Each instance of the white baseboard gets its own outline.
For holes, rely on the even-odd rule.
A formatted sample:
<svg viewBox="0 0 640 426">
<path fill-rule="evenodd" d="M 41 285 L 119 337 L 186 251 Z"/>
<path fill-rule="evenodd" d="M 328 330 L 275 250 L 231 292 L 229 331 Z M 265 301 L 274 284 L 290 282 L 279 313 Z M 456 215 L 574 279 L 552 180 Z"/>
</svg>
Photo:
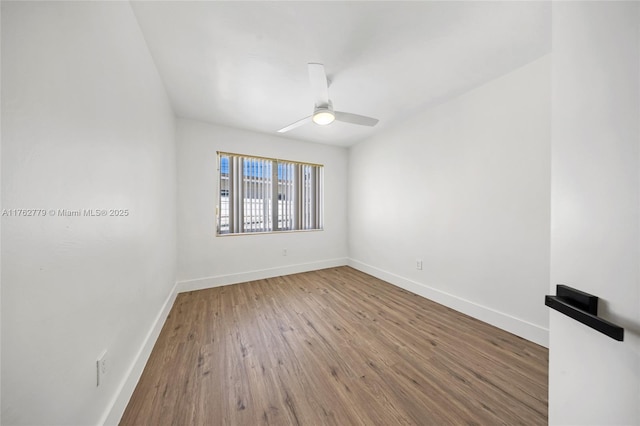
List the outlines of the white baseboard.
<svg viewBox="0 0 640 426">
<path fill-rule="evenodd" d="M 539 326 L 523 320 L 442 291 L 418 282 L 414 281 L 350 258 L 347 262 L 349 266 L 404 289 L 487 323 L 545 347 L 549 347 L 549 330 Z"/>
<path fill-rule="evenodd" d="M 133 393 L 150 355 L 163 326 L 176 299 L 178 286 L 176 282 L 160 311 L 154 321 L 131 365 L 103 416 L 98 424 L 103 425 L 118 425 L 129 401 Z"/>
<path fill-rule="evenodd" d="M 347 265 L 347 258 L 339 258 L 300 264 L 289 265 L 273 268 L 231 274 L 221 275 L 190 280 L 179 281 L 177 284 L 179 293 L 198 290 L 246 282 L 256 280 L 305 272 Z"/>
</svg>

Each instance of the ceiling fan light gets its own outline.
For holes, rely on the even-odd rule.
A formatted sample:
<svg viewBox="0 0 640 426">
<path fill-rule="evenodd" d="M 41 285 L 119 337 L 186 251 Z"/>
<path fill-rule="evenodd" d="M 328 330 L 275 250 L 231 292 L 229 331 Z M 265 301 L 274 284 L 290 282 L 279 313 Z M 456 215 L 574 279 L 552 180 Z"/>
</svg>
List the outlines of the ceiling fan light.
<svg viewBox="0 0 640 426">
<path fill-rule="evenodd" d="M 335 120 L 335 116 L 332 111 L 331 111 L 327 109 L 322 109 L 324 110 L 319 110 L 314 113 L 313 118 L 313 122 L 319 125 L 327 125 L 331 123 Z"/>
</svg>

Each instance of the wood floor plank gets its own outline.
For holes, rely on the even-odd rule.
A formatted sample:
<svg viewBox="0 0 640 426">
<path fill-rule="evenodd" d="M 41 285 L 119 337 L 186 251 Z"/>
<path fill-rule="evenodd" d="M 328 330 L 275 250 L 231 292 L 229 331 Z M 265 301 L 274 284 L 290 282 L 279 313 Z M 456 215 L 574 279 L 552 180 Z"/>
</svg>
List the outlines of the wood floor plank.
<svg viewBox="0 0 640 426">
<path fill-rule="evenodd" d="M 520 424 L 533 425 L 547 424 L 547 393 L 548 351 L 544 348 L 348 267 L 341 267 L 179 294 L 121 421 L 120 425 L 342 425 Z"/>
</svg>

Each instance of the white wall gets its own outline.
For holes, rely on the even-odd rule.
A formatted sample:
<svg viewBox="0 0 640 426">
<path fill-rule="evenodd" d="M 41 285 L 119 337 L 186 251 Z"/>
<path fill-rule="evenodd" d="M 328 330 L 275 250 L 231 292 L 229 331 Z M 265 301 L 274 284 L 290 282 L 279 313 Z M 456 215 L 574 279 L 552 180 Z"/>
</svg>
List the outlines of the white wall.
<svg viewBox="0 0 640 426">
<path fill-rule="evenodd" d="M 128 2 L 2 2 L 2 205 L 3 209 L 129 209 L 128 217 L 2 217 L 2 425 L 97 424 L 104 419 L 159 312 L 170 295 L 175 282 L 176 215 L 175 124 L 168 100 Z M 108 373 L 101 387 L 96 387 L 96 358 L 107 349 Z"/>
<path fill-rule="evenodd" d="M 350 265 L 546 346 L 548 319 L 543 297 L 548 292 L 549 264 L 550 140 L 550 56 L 545 56 L 528 65 L 437 107 L 426 110 L 392 130 L 352 147 L 349 164 L 349 250 Z M 423 270 L 416 270 L 417 259 L 423 260 Z"/>
<path fill-rule="evenodd" d="M 181 290 L 195 289 L 345 264 L 347 256 L 346 200 L 347 186 L 347 149 L 304 142 L 208 124 L 202 122 L 179 119 L 177 132 L 178 160 L 178 282 Z M 324 231 L 319 231 L 216 237 L 215 216 L 218 188 L 217 151 L 221 151 L 318 163 L 325 165 L 325 193 Z M 287 257 L 282 255 L 282 249 L 287 249 Z"/>
<path fill-rule="evenodd" d="M 555 285 L 561 282 L 600 297 L 599 315 L 625 327 L 625 341 L 618 342 L 555 311 L 550 312 L 549 423 L 561 425 L 640 425 L 640 204 L 640 129 L 640 8 L 637 2 L 559 2 L 553 4 L 553 45 L 551 249 L 551 292 L 555 293 Z"/>
</svg>

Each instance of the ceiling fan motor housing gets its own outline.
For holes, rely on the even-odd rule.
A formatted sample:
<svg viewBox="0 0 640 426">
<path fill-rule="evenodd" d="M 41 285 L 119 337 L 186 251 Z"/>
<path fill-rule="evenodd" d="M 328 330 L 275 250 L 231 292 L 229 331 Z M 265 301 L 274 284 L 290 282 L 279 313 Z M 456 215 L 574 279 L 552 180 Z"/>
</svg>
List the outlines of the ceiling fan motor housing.
<svg viewBox="0 0 640 426">
<path fill-rule="evenodd" d="M 313 117 L 312 115 L 313 122 L 319 125 L 327 125 L 331 123 L 335 120 L 335 115 L 331 103 L 327 104 L 329 105 L 323 106 L 315 106 Z"/>
</svg>

